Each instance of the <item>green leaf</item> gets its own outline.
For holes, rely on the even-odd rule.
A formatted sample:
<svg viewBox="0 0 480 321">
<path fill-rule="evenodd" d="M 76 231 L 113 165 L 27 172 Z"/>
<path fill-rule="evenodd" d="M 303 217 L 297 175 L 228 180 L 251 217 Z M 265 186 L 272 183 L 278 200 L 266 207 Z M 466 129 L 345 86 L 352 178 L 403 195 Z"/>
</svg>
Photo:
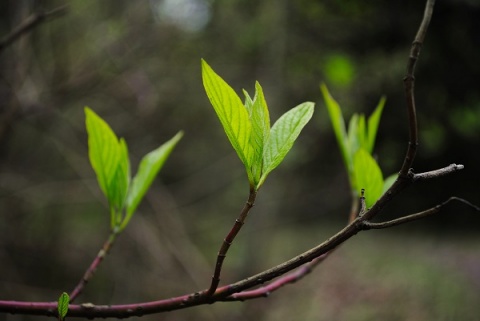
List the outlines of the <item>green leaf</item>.
<svg viewBox="0 0 480 321">
<path fill-rule="evenodd" d="M 237 153 L 240 159 L 246 167 L 251 181 L 251 175 L 250 168 L 253 156 L 253 149 L 250 143 L 250 138 L 252 129 L 247 110 L 236 93 L 221 77 L 217 75 L 209 65 L 202 58 L 202 77 L 204 86 L 208 97 L 219 119 L 230 142 Z"/>
<path fill-rule="evenodd" d="M 349 122 L 348 131 L 348 139 L 347 144 L 350 156 L 349 160 L 348 158 L 348 163 L 350 166 L 348 170 L 351 173 L 353 169 L 353 156 L 360 147 L 359 141 L 358 128 L 359 117 L 358 114 L 354 114 L 350 120 Z"/>
<path fill-rule="evenodd" d="M 63 320 L 65 317 L 68 311 L 69 305 L 69 296 L 67 293 L 63 292 L 60 296 L 58 300 L 58 315 L 60 320 Z"/>
<path fill-rule="evenodd" d="M 355 153 L 353 160 L 354 168 L 355 188 L 359 196 L 362 189 L 365 189 L 365 194 L 366 204 L 368 208 L 374 204 L 382 194 L 384 182 L 382 173 L 377 163 L 369 153 L 361 148 Z"/>
<path fill-rule="evenodd" d="M 372 114 L 368 119 L 368 132 L 367 134 L 368 138 L 368 142 L 366 146 L 366 150 L 370 153 L 372 153 L 375 144 L 376 136 L 381 116 L 386 101 L 386 97 L 382 97 L 379 102 L 375 110 Z"/>
<path fill-rule="evenodd" d="M 111 212 L 119 212 L 123 207 L 128 189 L 130 177 L 130 169 L 127 145 L 123 139 L 119 140 L 108 124 L 89 108 L 85 106 L 86 121 L 86 125 L 88 136 L 89 156 L 91 164 L 96 174 L 98 182 L 110 205 Z"/>
<path fill-rule="evenodd" d="M 330 118 L 335 135 L 344 161 L 345 165 L 349 171 L 352 167 L 352 162 L 351 160 L 352 156 L 350 151 L 344 119 L 340 107 L 330 94 L 325 84 L 322 83 L 320 86 L 323 96 Z"/>
<path fill-rule="evenodd" d="M 257 190 L 262 185 L 269 173 L 279 165 L 292 147 L 294 143 L 301 131 L 311 118 L 314 111 L 314 103 L 310 102 L 305 102 L 290 110 L 280 117 L 271 129 L 269 138 L 266 142 L 263 155 L 263 172 L 259 182 L 256 186 Z"/>
<path fill-rule="evenodd" d="M 268 108 L 264 96 L 262 88 L 257 81 L 255 86 L 256 92 L 251 108 L 252 112 L 251 111 L 250 121 L 252 125 L 252 131 L 250 139 L 250 144 L 253 148 L 253 152 L 254 152 L 252 160 L 251 169 L 255 186 L 257 185 L 262 173 L 263 152 L 265 143 L 268 139 L 270 134 L 270 120 Z"/>
<path fill-rule="evenodd" d="M 365 118 L 365 115 L 361 114 L 358 116 L 357 131 L 357 136 L 358 146 L 368 151 L 367 147 L 368 145 L 368 141 Z M 369 153 L 371 153 L 370 150 Z"/>
<path fill-rule="evenodd" d="M 128 195 L 126 203 L 126 215 L 119 229 L 123 230 L 129 222 L 133 214 L 155 178 L 176 145 L 183 135 L 183 132 L 179 132 L 171 139 L 156 149 L 152 151 L 143 157 L 139 165 L 139 168 L 137 173 L 133 179 Z"/>
<path fill-rule="evenodd" d="M 253 99 L 252 99 L 246 90 L 243 90 L 243 92 L 245 96 L 245 104 L 244 102 L 245 107 L 247 110 L 249 117 L 251 116 L 253 103 L 254 103 Z"/>
</svg>

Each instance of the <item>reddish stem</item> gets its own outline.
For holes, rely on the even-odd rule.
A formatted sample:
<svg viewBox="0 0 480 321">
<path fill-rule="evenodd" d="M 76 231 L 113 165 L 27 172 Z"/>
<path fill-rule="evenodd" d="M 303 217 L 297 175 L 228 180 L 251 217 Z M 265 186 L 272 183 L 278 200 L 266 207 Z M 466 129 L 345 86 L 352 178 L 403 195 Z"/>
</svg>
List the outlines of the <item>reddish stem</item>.
<svg viewBox="0 0 480 321">
<path fill-rule="evenodd" d="M 220 276 L 224 260 L 228 251 L 236 236 L 239 232 L 243 225 L 246 219 L 249 212 L 254 205 L 256 197 L 256 191 L 252 189 L 250 191 L 249 197 L 242 210 L 238 218 L 236 219 L 234 224 L 230 231 L 225 238 L 219 251 L 217 257 L 214 273 L 212 277 L 211 285 L 207 291 L 207 295 L 210 296 L 214 294 L 219 284 L 220 280 Z"/>
<path fill-rule="evenodd" d="M 117 233 L 112 232 L 95 258 L 79 282 L 69 296 L 70 298 L 70 303 L 74 301 L 83 290 L 87 283 L 92 278 L 98 267 L 110 250 L 115 240 Z"/>
</svg>

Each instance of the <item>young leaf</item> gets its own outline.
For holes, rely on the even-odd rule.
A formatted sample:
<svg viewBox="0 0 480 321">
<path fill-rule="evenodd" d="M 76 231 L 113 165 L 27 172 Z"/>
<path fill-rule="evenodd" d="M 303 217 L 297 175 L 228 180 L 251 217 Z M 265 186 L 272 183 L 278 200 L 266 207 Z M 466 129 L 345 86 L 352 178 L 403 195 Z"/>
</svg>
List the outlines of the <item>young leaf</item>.
<svg viewBox="0 0 480 321">
<path fill-rule="evenodd" d="M 330 94 L 325 84 L 322 83 L 320 86 L 323 96 L 332 124 L 337 141 L 346 167 L 350 170 L 351 166 L 351 153 L 349 147 L 345 125 L 344 119 L 340 107 Z"/>
<path fill-rule="evenodd" d="M 253 155 L 251 169 L 255 186 L 258 182 L 262 173 L 262 163 L 264 146 L 269 137 L 270 131 L 270 120 L 268 108 L 264 96 L 262 88 L 258 82 L 255 84 L 256 92 L 251 109 L 251 114 L 250 119 L 252 126 L 252 131 L 250 141 L 250 143 L 253 148 Z"/>
<path fill-rule="evenodd" d="M 263 183 L 270 172 L 278 166 L 292 147 L 294 143 L 301 131 L 311 118 L 314 111 L 314 103 L 310 102 L 305 102 L 290 110 L 280 117 L 271 129 L 269 138 L 266 142 L 263 155 L 263 170 L 261 178 L 256 187 L 258 189 Z"/>
<path fill-rule="evenodd" d="M 96 174 L 98 182 L 103 192 L 107 198 L 112 212 L 118 212 L 123 207 L 129 183 L 129 167 L 128 150 L 124 140 L 119 140 L 108 124 L 89 108 L 85 106 L 86 122 L 86 126 L 88 135 L 89 155 L 91 164 Z"/>
<path fill-rule="evenodd" d="M 382 97 L 379 102 L 375 110 L 372 114 L 368 119 L 368 132 L 367 134 L 368 138 L 368 142 L 366 150 L 370 153 L 372 153 L 374 146 L 376 138 L 377 131 L 379 124 L 382 112 L 386 101 L 386 97 Z"/>
<path fill-rule="evenodd" d="M 365 198 L 367 207 L 371 207 L 378 199 L 382 194 L 384 182 L 382 173 L 378 165 L 371 155 L 363 149 L 361 147 L 355 154 L 353 159 L 354 169 L 355 186 L 354 187 L 359 196 L 361 189 L 365 189 Z"/>
<path fill-rule="evenodd" d="M 370 153 L 372 152 L 367 149 L 368 145 L 368 140 L 366 124 L 365 119 L 365 115 L 361 113 L 358 117 L 357 132 L 357 138 L 359 147 L 363 148 Z"/>
<path fill-rule="evenodd" d="M 184 132 L 179 132 L 171 139 L 156 149 L 144 156 L 140 162 L 137 173 L 133 179 L 131 187 L 128 193 L 126 204 L 126 215 L 119 230 L 122 230 L 126 227 L 137 207 L 160 170 L 175 146 L 182 137 Z"/>
<path fill-rule="evenodd" d="M 243 92 L 245 96 L 245 102 L 244 104 L 247 111 L 250 118 L 252 112 L 252 108 L 254 101 L 250 96 L 246 90 L 243 90 Z"/>
<path fill-rule="evenodd" d="M 246 167 L 249 178 L 251 177 L 250 168 L 252 161 L 253 153 L 253 149 L 250 143 L 250 138 L 252 129 L 247 110 L 236 93 L 220 76 L 216 74 L 210 66 L 202 58 L 202 77 L 204 86 L 208 97 L 215 110 L 218 117 L 231 144 L 237 153 L 240 159 Z"/>
<path fill-rule="evenodd" d="M 63 320 L 68 312 L 69 302 L 70 299 L 68 294 L 64 292 L 60 295 L 60 296 L 58 300 L 58 315 L 60 320 Z"/>
<path fill-rule="evenodd" d="M 349 122 L 348 131 L 348 139 L 347 144 L 349 152 L 348 166 L 348 170 L 350 174 L 352 173 L 353 169 L 353 156 L 360 147 L 359 143 L 358 126 L 358 122 L 359 118 L 358 114 L 353 114 Z"/>
</svg>

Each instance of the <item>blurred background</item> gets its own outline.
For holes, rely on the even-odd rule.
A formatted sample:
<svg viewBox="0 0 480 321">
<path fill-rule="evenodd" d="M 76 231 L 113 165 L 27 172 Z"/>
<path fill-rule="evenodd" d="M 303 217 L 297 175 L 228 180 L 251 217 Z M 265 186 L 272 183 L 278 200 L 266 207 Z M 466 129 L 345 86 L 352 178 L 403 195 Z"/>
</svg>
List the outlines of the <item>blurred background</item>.
<svg viewBox="0 0 480 321">
<path fill-rule="evenodd" d="M 134 173 L 140 158 L 183 129 L 185 133 L 131 222 L 77 302 L 116 304 L 156 300 L 204 289 L 209 285 L 216 253 L 249 194 L 245 171 L 227 140 L 203 89 L 199 64 L 202 57 L 240 94 L 243 88 L 253 94 L 256 79 L 263 85 L 273 122 L 283 113 L 306 100 L 316 102 L 315 115 L 282 165 L 269 176 L 244 227 L 231 249 L 225 263 L 221 284 L 230 283 L 273 266 L 325 240 L 346 224 L 350 203 L 348 181 L 318 85 L 325 82 L 349 119 L 354 112 L 370 114 L 383 94 L 387 99 L 375 151 L 385 176 L 399 171 L 408 142 L 402 78 L 409 50 L 423 13 L 424 1 L 314 1 L 192 0 L 90 1 L 21 0 L 0 2 L 0 38 L 5 36 L 34 13 L 67 5 L 67 13 L 42 23 L 0 53 L 0 300 L 51 301 L 75 286 L 109 234 L 108 208 L 89 163 L 83 108 L 90 105 L 128 144 Z M 479 234 L 480 215 L 462 205 L 453 203 L 440 215 L 392 229 L 359 233 L 300 283 L 283 288 L 266 299 L 210 305 L 141 318 L 145 320 L 426 320 L 477 320 L 480 313 L 480 255 Z M 480 41 L 480 2 L 473 0 L 438 1 L 416 72 L 416 92 L 421 142 L 414 168 L 418 172 L 432 170 L 454 163 L 466 165 L 463 171 L 429 182 L 422 182 L 403 192 L 386 210 L 379 220 L 427 209 L 455 195 L 479 204 L 480 158 L 480 92 L 478 88 Z M 48 318 L 0 315 L 0 320 L 43 320 Z"/>
</svg>

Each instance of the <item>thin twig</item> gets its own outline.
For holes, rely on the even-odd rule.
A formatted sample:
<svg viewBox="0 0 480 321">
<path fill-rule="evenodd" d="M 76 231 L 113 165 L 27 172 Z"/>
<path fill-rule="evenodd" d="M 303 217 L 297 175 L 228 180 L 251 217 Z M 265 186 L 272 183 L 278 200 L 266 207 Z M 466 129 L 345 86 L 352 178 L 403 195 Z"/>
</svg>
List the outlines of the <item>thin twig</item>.
<svg viewBox="0 0 480 321">
<path fill-rule="evenodd" d="M 50 11 L 34 13 L 28 17 L 18 26 L 1 40 L 0 41 L 0 53 L 11 44 L 18 39 L 23 35 L 33 29 L 38 25 L 42 23 L 64 15 L 67 11 L 67 5 L 63 5 Z"/>
<path fill-rule="evenodd" d="M 365 221 L 364 220 L 363 225 L 365 230 L 372 229 L 382 229 L 392 227 L 406 223 L 424 218 L 438 213 L 442 210 L 444 206 L 453 201 L 457 201 L 462 203 L 466 205 L 475 210 L 480 212 L 480 208 L 469 202 L 461 198 L 455 197 L 451 197 L 444 202 L 435 206 L 435 207 L 429 209 L 418 213 L 407 215 L 403 217 L 396 219 L 384 222 L 376 223 Z"/>
<path fill-rule="evenodd" d="M 281 276 L 276 280 L 264 286 L 252 290 L 248 290 L 233 294 L 222 301 L 244 301 L 262 297 L 267 297 L 273 292 L 288 284 L 294 283 L 300 280 L 304 277 L 309 274 L 319 265 L 340 247 L 337 247 L 323 254 L 311 261 L 303 265 L 296 270 L 287 274 Z M 356 191 L 352 195 L 352 202 L 350 212 L 348 219 L 348 224 L 354 221 L 359 214 L 358 209 L 359 202 Z M 363 197 L 362 209 L 365 210 L 365 201 Z"/>
<path fill-rule="evenodd" d="M 414 174 L 413 177 L 413 182 L 429 179 L 435 178 L 447 175 L 453 172 L 464 169 L 464 165 L 463 165 L 452 164 L 448 166 L 440 169 L 430 171 L 422 173 Z"/>
<path fill-rule="evenodd" d="M 97 255 L 88 268 L 79 282 L 69 296 L 71 300 L 68 302 L 73 302 L 83 290 L 86 285 L 93 276 L 99 266 L 112 247 L 118 233 L 112 232 L 109 237 L 105 242 L 102 248 Z"/>
<path fill-rule="evenodd" d="M 211 285 L 207 291 L 207 295 L 210 296 L 214 294 L 219 284 L 221 271 L 223 264 L 223 262 L 230 247 L 236 236 L 242 227 L 246 219 L 249 212 L 254 205 L 256 197 L 256 191 L 251 188 L 248 199 L 245 204 L 239 216 L 236 220 L 232 228 L 225 238 L 219 251 L 217 257 L 214 273 L 212 277 Z"/>
</svg>

